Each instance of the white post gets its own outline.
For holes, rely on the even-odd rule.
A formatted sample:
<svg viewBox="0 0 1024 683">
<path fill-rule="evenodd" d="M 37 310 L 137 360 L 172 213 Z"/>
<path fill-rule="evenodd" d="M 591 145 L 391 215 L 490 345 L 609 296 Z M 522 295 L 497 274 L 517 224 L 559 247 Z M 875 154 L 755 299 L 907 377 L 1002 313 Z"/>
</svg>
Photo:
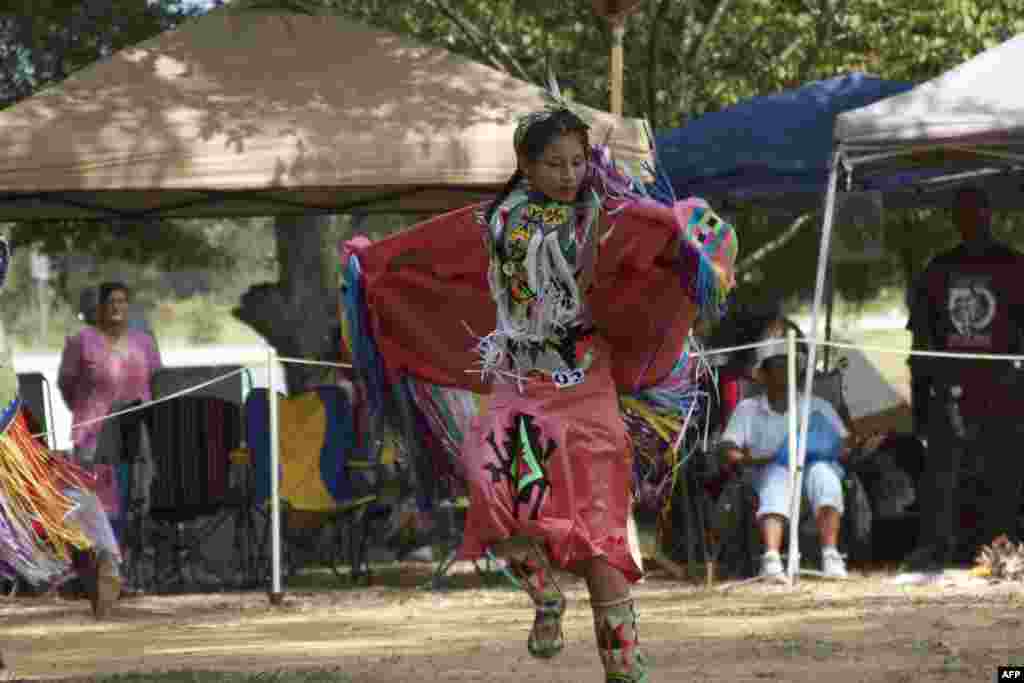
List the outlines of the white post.
<svg viewBox="0 0 1024 683">
<path fill-rule="evenodd" d="M 270 434 L 270 487 L 271 509 L 271 542 L 272 564 L 271 589 L 269 595 L 271 604 L 279 604 L 283 596 L 281 581 L 281 538 L 279 480 L 279 436 L 278 399 L 274 381 L 277 356 L 275 349 L 271 347 L 268 351 L 267 361 Z"/>
<path fill-rule="evenodd" d="M 815 287 L 808 338 L 807 366 L 805 370 L 804 391 L 799 429 L 799 440 L 797 450 L 797 466 L 795 483 L 795 492 L 802 491 L 802 478 L 806 452 L 810 407 L 815 369 L 817 345 L 816 340 L 819 313 L 821 306 L 826 271 L 829 258 L 831 233 L 833 226 L 839 167 L 843 152 L 841 144 L 833 155 L 827 189 Z M 798 568 L 798 559 L 791 553 L 789 559 L 789 574 L 792 579 Z M 794 498 L 797 503 L 793 517 L 798 521 L 800 496 L 794 494 Z M 791 546 L 799 541 L 791 538 Z"/>
<path fill-rule="evenodd" d="M 798 442 L 797 397 L 797 353 L 795 332 L 791 327 L 787 332 L 787 388 L 788 452 L 790 456 L 788 460 L 790 479 L 790 500 L 789 559 L 787 571 L 789 584 L 794 584 L 799 566 L 799 545 L 798 540 L 800 501 L 800 490 L 796 488 L 798 476 L 798 467 L 796 455 Z"/>
</svg>

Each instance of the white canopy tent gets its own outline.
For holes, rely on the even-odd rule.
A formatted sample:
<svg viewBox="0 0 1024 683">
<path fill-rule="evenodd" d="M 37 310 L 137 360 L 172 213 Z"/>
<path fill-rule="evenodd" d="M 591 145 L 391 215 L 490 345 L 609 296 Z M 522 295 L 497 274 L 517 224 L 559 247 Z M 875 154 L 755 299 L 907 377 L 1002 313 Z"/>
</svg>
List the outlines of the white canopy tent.
<svg viewBox="0 0 1024 683">
<path fill-rule="evenodd" d="M 838 193 L 881 186 L 886 202 L 904 206 L 948 205 L 953 190 L 966 183 L 978 184 L 989 190 L 995 207 L 1024 207 L 1024 192 L 1021 184 L 1024 167 L 1024 90 L 1013 87 L 1024 64 L 1024 33 L 981 54 L 958 67 L 907 92 L 837 116 L 835 128 L 835 151 L 827 188 L 810 329 L 817 330 L 822 302 Z M 810 405 L 806 399 L 802 403 L 794 491 L 801 491 Z M 812 385 L 817 346 L 811 343 L 803 387 L 807 397 Z M 796 576 L 799 559 L 796 533 L 790 534 L 789 578 Z M 796 532 L 797 515 L 793 515 L 791 532 Z"/>
</svg>

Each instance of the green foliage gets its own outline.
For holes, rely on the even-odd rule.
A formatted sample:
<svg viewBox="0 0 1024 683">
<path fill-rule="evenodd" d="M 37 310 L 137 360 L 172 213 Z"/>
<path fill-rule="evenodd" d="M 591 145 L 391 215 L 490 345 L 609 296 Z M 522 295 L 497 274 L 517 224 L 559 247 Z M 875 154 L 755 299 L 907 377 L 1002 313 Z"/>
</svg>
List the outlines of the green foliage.
<svg viewBox="0 0 1024 683">
<path fill-rule="evenodd" d="M 179 0 L 81 0 L 74 2 L 55 0 L 6 0 L 0 16 L 0 109 L 52 83 L 59 82 L 76 71 L 120 49 L 145 39 L 173 26 L 197 11 L 185 8 Z"/>
<path fill-rule="evenodd" d="M 14 224 L 11 233 L 12 245 L 16 248 L 33 245 L 52 255 L 71 253 L 102 255 L 105 260 L 121 261 L 173 270 L 192 267 L 227 267 L 233 254 L 215 241 L 216 223 L 209 231 L 202 221 L 144 221 L 142 222 L 48 221 Z"/>
<path fill-rule="evenodd" d="M 205 297 L 197 297 L 193 303 L 188 322 L 188 341 L 195 346 L 213 345 L 220 341 L 223 330 L 223 319 L 216 307 Z"/>
<path fill-rule="evenodd" d="M 46 340 L 39 339 L 40 324 L 36 288 L 29 271 L 30 248 L 23 241 L 15 248 L 10 279 L 0 295 L 0 315 L 20 348 L 59 348 L 64 337 L 78 328 L 78 308 L 80 292 L 105 280 L 123 280 L 133 289 L 133 300 L 145 312 L 161 338 L 183 339 L 204 337 L 209 344 L 213 338 L 238 337 L 228 310 L 251 284 L 276 278 L 274 242 L 269 219 L 185 221 L 158 225 L 174 229 L 161 233 L 151 225 L 152 235 L 142 228 L 134 238 L 103 238 L 104 224 L 76 224 L 102 239 L 92 243 L 73 241 L 73 231 L 64 236 L 66 249 L 57 249 L 52 242 L 38 241 L 54 258 L 56 278 L 50 282 L 48 332 Z M 59 225 L 41 223 L 35 226 L 17 226 L 16 231 L 36 227 L 43 236 L 60 238 Z M 207 313 L 195 315 L 196 301 L 200 299 L 211 308 Z M 216 318 L 209 325 L 187 322 L 204 316 Z M 179 310 L 163 307 L 164 302 L 183 300 Z"/>
<path fill-rule="evenodd" d="M 35 347 L 59 348 L 67 334 L 77 327 L 76 313 L 67 302 L 54 295 L 52 283 L 45 283 L 43 290 L 44 301 L 47 308 L 45 324 L 46 334 L 42 339 L 43 314 L 40 305 L 40 287 L 31 276 L 29 250 L 16 250 L 13 255 L 7 281 L 0 293 L 0 320 L 4 325 L 4 330 L 12 339 L 15 345 L 22 345 L 23 340 L 32 340 Z"/>
</svg>

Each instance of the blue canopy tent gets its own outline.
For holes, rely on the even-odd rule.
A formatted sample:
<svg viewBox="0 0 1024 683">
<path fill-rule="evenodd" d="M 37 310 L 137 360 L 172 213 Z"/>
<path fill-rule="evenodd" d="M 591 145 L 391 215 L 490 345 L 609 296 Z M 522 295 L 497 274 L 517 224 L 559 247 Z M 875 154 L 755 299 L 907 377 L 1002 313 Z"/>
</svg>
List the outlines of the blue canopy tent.
<svg viewBox="0 0 1024 683">
<path fill-rule="evenodd" d="M 784 208 L 800 211 L 817 209 L 822 205 L 835 144 L 834 131 L 836 117 L 843 112 L 859 108 L 911 89 L 914 84 L 880 79 L 863 73 L 854 73 L 808 84 L 796 89 L 751 99 L 718 112 L 705 115 L 680 128 L 660 132 L 655 137 L 659 164 L 669 177 L 677 197 L 700 196 L 722 205 L 757 202 L 759 206 Z"/>
<path fill-rule="evenodd" d="M 659 167 L 668 177 L 677 196 L 701 196 L 725 210 L 738 205 L 754 203 L 762 209 L 777 209 L 790 214 L 818 210 L 823 204 L 835 147 L 834 131 L 837 115 L 913 89 L 912 83 L 885 80 L 862 73 L 853 73 L 807 84 L 796 89 L 754 98 L 720 111 L 703 116 L 683 127 L 658 133 L 655 137 Z M 831 338 L 834 287 L 829 276 L 825 336 Z M 862 189 L 879 189 L 892 178 L 876 177 L 875 187 Z M 827 368 L 830 355 L 827 348 L 824 361 Z"/>
</svg>

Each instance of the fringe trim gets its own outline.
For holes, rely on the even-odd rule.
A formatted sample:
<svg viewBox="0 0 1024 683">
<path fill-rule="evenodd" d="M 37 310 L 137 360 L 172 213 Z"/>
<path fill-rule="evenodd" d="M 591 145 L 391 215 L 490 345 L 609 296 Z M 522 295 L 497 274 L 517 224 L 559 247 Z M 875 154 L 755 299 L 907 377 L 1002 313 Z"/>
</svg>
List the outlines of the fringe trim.
<svg viewBox="0 0 1024 683">
<path fill-rule="evenodd" d="M 378 465 L 377 451 L 374 447 L 380 427 L 388 418 L 389 393 L 392 389 L 385 370 L 384 360 L 377 345 L 373 332 L 360 261 L 356 254 L 351 254 L 344 273 L 345 288 L 342 297 L 347 332 L 349 336 L 348 343 L 354 365 L 362 379 L 365 386 L 369 417 L 369 423 L 363 431 L 363 449 L 372 466 Z"/>
<path fill-rule="evenodd" d="M 71 488 L 91 490 L 84 482 L 86 477 L 78 468 L 41 446 L 29 433 L 21 409 L 0 436 L 0 511 L 7 544 L 13 544 L 12 566 L 31 580 L 44 581 L 61 572 L 69 561 L 71 548 L 86 550 L 93 544 L 77 525 L 68 522 L 67 517 L 78 505 L 62 492 Z"/>
<path fill-rule="evenodd" d="M 733 287 L 703 249 L 694 243 L 684 234 L 680 241 L 678 261 L 680 265 L 679 273 L 682 286 L 698 307 L 701 317 L 713 322 L 721 319 L 727 308 L 728 296 Z"/>
</svg>

